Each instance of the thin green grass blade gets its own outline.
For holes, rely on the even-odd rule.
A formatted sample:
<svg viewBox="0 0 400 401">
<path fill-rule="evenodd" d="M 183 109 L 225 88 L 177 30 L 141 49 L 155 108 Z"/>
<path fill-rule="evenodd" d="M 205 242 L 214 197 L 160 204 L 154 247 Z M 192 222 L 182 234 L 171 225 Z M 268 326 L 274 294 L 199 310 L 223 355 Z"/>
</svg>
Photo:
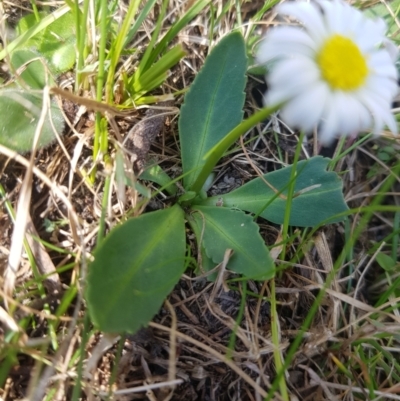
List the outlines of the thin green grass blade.
<svg viewBox="0 0 400 401">
<path fill-rule="evenodd" d="M 172 26 L 166 34 L 161 40 L 152 53 L 145 68 L 146 69 L 150 67 L 158 56 L 160 54 L 166 49 L 169 44 L 177 35 L 183 28 L 187 26 L 192 19 L 196 17 L 199 12 L 211 1 L 209 0 L 197 0 L 189 10 Z"/>
<path fill-rule="evenodd" d="M 134 87 L 137 85 L 139 80 L 146 70 L 146 66 L 150 67 L 148 62 L 154 49 L 155 44 L 158 38 L 159 34 L 161 30 L 162 24 L 166 11 L 167 6 L 168 4 L 168 0 L 163 0 L 162 6 L 159 17 L 158 17 L 156 25 L 151 37 L 150 41 L 147 46 L 144 54 L 135 73 L 133 77 L 133 82 Z"/>
<path fill-rule="evenodd" d="M 113 91 L 112 89 L 114 80 L 115 70 L 120 58 L 123 47 L 126 41 L 127 34 L 128 34 L 130 25 L 134 18 L 140 4 L 140 0 L 132 0 L 129 4 L 128 10 L 126 14 L 120 30 L 116 38 L 113 42 L 109 54 L 110 64 L 107 77 L 106 88 L 106 102 L 110 104 L 113 100 Z"/>
<path fill-rule="evenodd" d="M 135 93 L 145 93 L 157 87 L 166 79 L 168 70 L 173 66 L 177 64 L 186 54 L 181 45 L 177 45 L 172 49 L 168 51 L 165 55 L 140 76 L 136 77 L 135 73 L 134 80 L 133 89 Z"/>
<path fill-rule="evenodd" d="M 126 35 L 125 44 L 123 45 L 127 45 L 133 39 L 144 20 L 145 20 L 157 1 L 158 0 L 147 0 L 143 8 L 138 15 L 134 23 L 130 28 L 128 33 Z"/>
</svg>

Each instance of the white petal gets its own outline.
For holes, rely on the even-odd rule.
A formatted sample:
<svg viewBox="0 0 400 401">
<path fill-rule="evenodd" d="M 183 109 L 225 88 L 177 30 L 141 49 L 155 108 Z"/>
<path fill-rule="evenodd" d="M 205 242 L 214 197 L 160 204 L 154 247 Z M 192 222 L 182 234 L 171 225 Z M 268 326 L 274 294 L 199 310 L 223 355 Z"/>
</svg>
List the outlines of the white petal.
<svg viewBox="0 0 400 401">
<path fill-rule="evenodd" d="M 309 35 L 305 30 L 299 27 L 289 26 L 280 27 L 272 28 L 268 33 L 269 40 L 278 43 L 282 43 L 286 42 L 291 43 L 295 43 L 299 45 L 306 46 L 316 50 L 316 46 L 315 43 Z"/>
<path fill-rule="evenodd" d="M 378 94 L 371 91 L 365 90 L 362 95 L 362 96 L 358 97 L 358 100 L 365 104 L 365 100 L 369 99 L 374 101 L 374 103 L 378 105 L 381 110 L 385 110 L 390 113 L 392 102 L 386 99 Z"/>
<path fill-rule="evenodd" d="M 298 94 L 298 93 L 306 91 L 310 86 L 319 80 L 318 74 L 315 73 L 316 68 L 300 68 L 306 66 L 310 63 L 303 59 L 289 59 L 277 63 L 271 72 L 267 77 L 267 81 L 269 89 L 266 98 L 266 104 L 271 105 L 289 100 Z M 296 74 L 297 68 L 299 65 L 300 67 L 298 74 Z"/>
<path fill-rule="evenodd" d="M 398 73 L 391 59 L 390 55 L 387 51 L 382 49 L 374 52 L 369 55 L 368 65 L 370 69 L 373 73 L 381 76 L 385 76 L 392 79 L 397 80 L 398 78 Z"/>
<path fill-rule="evenodd" d="M 358 127 L 356 131 L 361 132 L 369 130 L 372 124 L 372 117 L 370 113 L 366 107 L 361 102 L 356 99 L 353 99 L 353 103 L 352 107 L 354 112 L 354 117 L 356 120 L 358 125 L 356 126 Z"/>
<path fill-rule="evenodd" d="M 391 102 L 382 95 L 379 93 L 375 92 L 369 88 L 364 87 L 359 90 L 358 91 L 353 93 L 353 96 L 361 102 L 365 104 L 364 100 L 370 99 L 374 99 L 374 102 L 380 105 L 381 109 L 382 108 L 390 109 L 391 105 Z"/>
<path fill-rule="evenodd" d="M 381 18 L 377 18 L 374 20 L 375 24 L 375 28 L 377 35 L 385 36 L 388 30 L 386 22 Z"/>
<path fill-rule="evenodd" d="M 268 90 L 264 97 L 264 102 L 265 106 L 274 106 L 282 103 L 287 101 L 292 97 L 292 93 L 286 89 L 284 88 L 277 88 L 276 90 L 272 89 Z"/>
<path fill-rule="evenodd" d="M 384 117 L 384 121 L 385 123 L 388 127 L 391 132 L 396 135 L 398 134 L 398 125 L 393 113 L 389 112 L 391 113 L 385 113 Z"/>
<path fill-rule="evenodd" d="M 344 3 L 336 1 L 328 2 L 324 1 L 319 3 L 322 7 L 324 11 L 324 16 L 325 22 L 328 28 L 330 33 L 343 33 L 344 29 L 346 26 L 346 16 L 344 7 Z"/>
<path fill-rule="evenodd" d="M 293 17 L 302 23 L 310 34 L 317 44 L 321 43 L 327 35 L 327 30 L 323 23 L 323 18 L 318 6 L 312 3 L 307 3 L 303 1 L 298 1 L 296 2 L 285 2 L 279 5 L 277 8 L 278 13 L 286 15 Z"/>
<path fill-rule="evenodd" d="M 269 89 L 267 93 L 265 94 L 264 99 L 264 105 L 267 106 L 274 106 L 281 103 L 286 102 L 292 97 L 292 93 L 284 90 L 280 90 L 280 88 L 279 88 L 275 90 L 273 89 Z"/>
<path fill-rule="evenodd" d="M 353 8 L 346 3 L 346 10 L 350 10 L 346 19 L 346 22 L 343 33 L 347 33 L 353 40 L 357 41 L 359 36 L 365 34 L 362 30 L 363 25 L 365 20 L 365 16 L 358 10 Z"/>
<path fill-rule="evenodd" d="M 309 57 L 313 57 L 316 50 L 315 44 L 307 33 L 302 29 L 298 27 L 278 27 L 270 30 L 260 45 L 257 52 L 257 61 L 260 63 L 265 63 L 275 58 L 282 58 L 297 54 Z"/>
<path fill-rule="evenodd" d="M 270 86 L 285 86 L 296 87 L 300 85 L 307 85 L 320 80 L 320 72 L 315 64 L 312 60 L 301 57 L 298 58 L 283 60 L 275 65 L 270 74 L 267 80 Z"/>
<path fill-rule="evenodd" d="M 339 106 L 340 98 L 336 92 L 332 92 L 329 98 L 326 103 L 321 126 L 318 133 L 321 144 L 326 145 L 330 144 L 335 137 L 339 132 Z"/>
<path fill-rule="evenodd" d="M 305 92 L 300 94 L 285 105 L 281 112 L 282 119 L 290 126 L 297 126 L 305 132 L 310 132 L 318 123 L 321 117 L 327 99 L 329 95 L 329 90 L 326 84 L 322 83 L 319 83 Z"/>
<path fill-rule="evenodd" d="M 386 28 L 385 24 L 382 19 L 373 20 L 368 18 L 364 18 L 362 25 L 358 29 L 356 40 L 358 45 L 362 52 L 371 52 L 382 44 Z"/>
<path fill-rule="evenodd" d="M 380 126 L 379 131 L 376 127 L 374 134 L 377 135 L 381 133 L 380 131 L 383 129 L 383 125 L 387 125 L 390 131 L 397 135 L 398 131 L 397 123 L 394 117 L 390 107 L 386 107 L 382 103 L 377 102 L 375 98 L 368 98 L 367 102 L 369 102 L 372 112 L 372 117 L 377 121 L 382 121 L 382 125 Z"/>
<path fill-rule="evenodd" d="M 387 25 L 385 21 L 381 18 L 369 19 L 371 18 L 366 18 L 367 24 L 369 24 L 365 27 L 367 28 L 374 32 L 378 39 L 378 37 L 384 38 L 386 34 L 387 30 Z"/>
<path fill-rule="evenodd" d="M 386 49 L 391 58 L 393 63 L 395 63 L 396 62 L 399 55 L 399 50 L 394 42 L 386 38 L 384 38 L 383 43 L 384 48 Z"/>
<path fill-rule="evenodd" d="M 347 136 L 353 134 L 358 133 L 365 124 L 360 123 L 359 107 L 358 106 L 359 102 L 351 95 L 347 93 L 343 92 L 339 92 L 337 104 L 338 108 L 339 132 L 340 135 L 345 135 Z M 370 119 L 367 120 L 370 122 Z"/>
<path fill-rule="evenodd" d="M 398 92 L 398 87 L 397 82 L 391 79 L 384 77 L 373 75 L 369 76 L 365 85 L 365 90 L 377 94 L 381 97 L 385 99 L 389 102 L 391 102 Z"/>
<path fill-rule="evenodd" d="M 291 42 L 283 43 L 277 43 L 266 38 L 265 42 L 262 42 L 259 49 L 257 53 L 257 62 L 261 64 L 265 64 L 275 59 L 287 58 L 291 56 L 301 56 L 311 58 L 315 52 L 310 48 L 305 46 L 301 46 L 296 43 L 289 43 Z"/>
<path fill-rule="evenodd" d="M 379 135 L 383 128 L 385 123 L 393 133 L 397 133 L 397 125 L 393 115 L 390 110 L 390 107 L 386 107 L 376 99 L 378 98 L 369 96 L 371 97 L 364 96 L 361 100 L 370 112 L 374 121 L 374 127 L 373 129 L 374 135 Z"/>
</svg>

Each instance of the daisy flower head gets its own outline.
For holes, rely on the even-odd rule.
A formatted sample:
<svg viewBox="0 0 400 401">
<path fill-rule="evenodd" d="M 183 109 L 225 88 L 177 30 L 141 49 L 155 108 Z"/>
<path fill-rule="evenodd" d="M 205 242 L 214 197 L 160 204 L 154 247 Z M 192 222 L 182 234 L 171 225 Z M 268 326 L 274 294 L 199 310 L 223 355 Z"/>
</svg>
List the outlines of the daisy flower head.
<svg viewBox="0 0 400 401">
<path fill-rule="evenodd" d="M 271 63 L 267 77 L 268 91 L 264 99 L 267 105 L 283 104 L 281 111 L 282 120 L 290 126 L 309 132 L 317 126 L 321 143 L 329 144 L 336 135 L 351 135 L 371 129 L 377 136 L 386 124 L 392 132 L 397 133 L 397 123 L 391 111 L 391 104 L 398 91 L 397 81 L 398 77 L 395 61 L 397 50 L 394 44 L 385 37 L 386 25 L 382 19 L 375 20 L 367 18 L 363 13 L 340 0 L 307 2 L 299 1 L 283 3 L 276 8 L 279 14 L 292 17 L 300 22 L 302 26 L 280 26 L 271 29 L 261 43 L 257 56 L 258 62 L 262 64 Z"/>
</svg>

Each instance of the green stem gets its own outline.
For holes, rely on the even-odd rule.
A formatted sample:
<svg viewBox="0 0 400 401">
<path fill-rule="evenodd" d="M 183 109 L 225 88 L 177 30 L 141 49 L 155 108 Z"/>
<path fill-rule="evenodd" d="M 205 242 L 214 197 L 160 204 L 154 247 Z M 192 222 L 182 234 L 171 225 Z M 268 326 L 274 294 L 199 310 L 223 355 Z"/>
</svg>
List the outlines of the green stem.
<svg viewBox="0 0 400 401">
<path fill-rule="evenodd" d="M 275 281 L 273 278 L 270 282 L 271 294 L 271 330 L 272 342 L 274 346 L 273 351 L 275 366 L 276 371 L 279 372 L 283 371 L 283 365 L 279 348 L 280 343 L 279 328 L 279 319 L 277 311 L 276 294 Z M 283 400 L 288 401 L 289 399 L 286 383 L 284 375 L 280 375 L 279 382 L 280 394 Z"/>
<path fill-rule="evenodd" d="M 394 235 L 392 241 L 392 251 L 391 255 L 393 259 L 393 260 L 397 260 L 397 254 L 399 247 L 399 235 L 397 234 L 398 235 Z M 393 225 L 393 232 L 398 232 L 400 225 L 400 212 L 396 212 L 394 216 Z"/>
<path fill-rule="evenodd" d="M 135 83 L 138 83 L 139 79 L 143 74 L 150 66 L 148 62 L 149 58 L 150 58 L 153 51 L 156 43 L 159 38 L 159 35 L 161 31 L 163 21 L 167 10 L 168 2 L 164 0 L 162 4 L 161 10 L 153 33 L 152 33 L 150 41 L 147 46 L 145 52 L 133 77 Z"/>
<path fill-rule="evenodd" d="M 99 231 L 98 233 L 96 246 L 98 247 L 104 238 L 105 232 L 106 223 L 107 211 L 109 197 L 111 185 L 111 176 L 107 175 L 105 179 L 104 190 L 102 201 L 102 207 L 101 216 L 99 222 Z"/>
<path fill-rule="evenodd" d="M 297 164 L 300 156 L 301 150 L 301 146 L 303 142 L 304 137 L 305 133 L 301 133 L 299 138 L 299 142 L 297 146 L 291 172 L 287 195 L 283 227 L 282 228 L 282 232 L 283 244 L 282 246 L 281 257 L 283 261 L 285 259 L 286 249 L 286 240 L 288 237 L 289 225 L 291 213 L 292 208 L 291 207 L 293 196 L 294 196 L 296 180 Z"/>
<path fill-rule="evenodd" d="M 120 363 L 124 346 L 125 344 L 125 339 L 126 339 L 125 335 L 122 335 L 118 343 L 117 351 L 116 351 L 113 369 L 109 380 L 109 390 L 108 395 L 106 399 L 106 401 L 111 401 L 113 398 L 113 388 L 117 380 L 118 371 L 120 367 Z"/>
<path fill-rule="evenodd" d="M 100 5 L 100 37 L 98 54 L 99 54 L 98 60 L 99 64 L 98 69 L 96 87 L 96 101 L 102 101 L 105 76 L 105 65 L 106 53 L 108 19 L 108 15 L 107 0 L 101 0 Z M 96 161 L 100 148 L 101 138 L 102 134 L 101 125 L 101 115 L 98 111 L 96 114 L 95 128 L 95 132 L 93 148 L 93 160 Z M 90 178 L 92 183 L 94 182 L 97 170 L 98 169 L 94 168 L 91 173 Z"/>
<path fill-rule="evenodd" d="M 79 1 L 75 0 L 75 5 L 74 9 L 76 37 L 77 48 L 78 52 L 76 71 L 75 87 L 75 91 L 78 92 L 80 81 L 80 76 L 79 72 L 82 68 L 83 64 L 82 49 L 81 44 L 81 34 L 82 32 L 80 28 L 82 23 L 81 18 L 79 5 Z"/>
<path fill-rule="evenodd" d="M 84 65 L 86 55 L 87 37 L 87 25 L 90 0 L 85 0 L 83 4 L 83 12 L 82 15 L 79 6 L 79 2 L 80 1 L 76 0 L 76 30 L 77 36 L 78 56 L 76 72 L 76 78 L 75 89 L 77 93 L 81 84 L 82 76 L 82 72 Z"/>
<path fill-rule="evenodd" d="M 125 43 L 128 32 L 140 4 L 140 0 L 133 0 L 129 2 L 129 6 L 120 30 L 115 40 L 112 45 L 110 52 L 110 65 L 108 70 L 108 74 L 106 84 L 106 102 L 110 105 L 113 101 L 113 88 L 115 71 L 120 58 L 123 47 Z"/>
<path fill-rule="evenodd" d="M 85 353 L 85 348 L 87 344 L 90 334 L 90 321 L 89 314 L 85 313 L 83 324 L 83 328 L 81 336 L 80 351 L 80 355 L 78 364 L 77 369 L 77 375 L 71 398 L 72 401 L 78 401 L 81 396 L 83 372 L 83 364 Z"/>
<path fill-rule="evenodd" d="M 31 0 L 31 4 L 34 16 L 35 16 L 36 22 L 39 22 L 40 20 L 40 14 L 37 7 L 36 0 Z"/>
<path fill-rule="evenodd" d="M 208 177 L 228 148 L 233 145 L 238 138 L 259 123 L 269 117 L 272 113 L 280 108 L 281 104 L 279 104 L 274 106 L 262 109 L 247 119 L 243 121 L 236 127 L 232 130 L 208 152 L 204 157 L 205 162 L 195 182 L 189 190 L 199 193 Z"/>
<path fill-rule="evenodd" d="M 235 324 L 230 337 L 228 345 L 228 350 L 226 356 L 227 359 L 232 359 L 232 355 L 235 348 L 236 335 L 238 327 L 239 327 L 241 322 L 243 318 L 244 313 L 246 304 L 247 286 L 247 282 L 243 280 L 243 288 L 241 292 L 241 301 L 238 314 L 235 320 Z"/>
</svg>

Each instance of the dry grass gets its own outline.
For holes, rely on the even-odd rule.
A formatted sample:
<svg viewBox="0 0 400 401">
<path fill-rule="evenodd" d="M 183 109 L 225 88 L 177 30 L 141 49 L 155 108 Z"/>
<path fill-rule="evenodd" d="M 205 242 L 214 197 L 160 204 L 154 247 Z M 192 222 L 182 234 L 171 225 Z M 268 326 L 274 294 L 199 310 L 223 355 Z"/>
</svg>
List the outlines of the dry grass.
<svg viewBox="0 0 400 401">
<path fill-rule="evenodd" d="M 0 146 L 1 182 L 5 190 L 0 211 L 0 271 L 7 272 L 7 260 L 13 260 L 14 283 L 6 275 L 0 282 L 0 377 L 5 383 L 0 395 L 2 400 L 170 400 L 261 400 L 266 397 L 276 377 L 270 325 L 278 325 L 281 355 L 285 357 L 297 335 L 302 337 L 284 374 L 291 400 L 400 400 L 400 354 L 399 263 L 392 271 L 383 271 L 376 259 L 382 251 L 398 258 L 400 179 L 397 175 L 382 204 L 397 207 L 396 211 L 377 208 L 342 264 L 338 266 L 336 261 L 346 242 L 350 240 L 365 213 L 351 215 L 348 224 L 329 225 L 311 234 L 309 230 L 292 229 L 284 257 L 274 247 L 272 251 L 277 265 L 283 268 L 274 282 L 279 321 L 271 321 L 271 282 L 229 282 L 230 274 L 225 272 L 214 284 L 188 270 L 151 324 L 131 337 L 105 337 L 91 326 L 82 296 L 87 261 L 95 245 L 102 209 L 104 182 L 111 166 L 101 160 L 92 161 L 94 111 L 90 104 L 77 104 L 64 100 L 64 110 L 71 120 L 62 141 L 30 155 L 17 155 Z M 240 146 L 220 163 L 211 193 L 216 194 L 240 185 L 256 175 L 255 167 L 263 172 L 274 170 L 292 160 L 298 137 L 275 117 L 265 126 L 257 127 L 244 138 L 245 148 Z M 383 138 L 364 141 L 338 160 L 335 169 L 343 179 L 345 197 L 351 208 L 367 207 L 391 175 L 399 173 L 399 139 Z M 156 94 L 168 94 L 187 87 L 203 64 L 210 47 L 209 37 L 216 42 L 234 27 L 238 20 L 235 4 L 241 4 L 241 20 L 246 34 L 249 18 L 265 4 L 257 1 L 226 2 L 213 0 L 214 11 L 218 13 L 229 3 L 214 35 L 210 33 L 210 7 L 206 8 L 178 37 L 189 53 Z M 176 113 L 183 99 L 178 96 L 168 111 L 147 156 L 175 178 L 180 174 Z M 162 207 L 168 200 L 160 194 L 144 205 L 139 193 L 114 180 L 107 204 L 106 231 L 116 225 L 129 211 L 136 215 Z M 140 109 L 127 116 L 111 115 L 109 119 L 110 157 L 132 128 L 147 115 Z M 260 106 L 260 94 L 264 91 L 259 78 L 249 77 L 245 112 L 250 114 Z M 282 241 L 280 227 L 260 219 L 261 232 L 268 246 Z M 332 279 L 308 329 L 302 333 L 301 327 L 329 274 Z M 145 46 L 153 29 L 156 15 L 152 15 L 143 25 L 134 46 Z M 335 157 L 339 149 L 318 149 L 311 137 L 303 149 L 303 158 L 320 153 Z M 181 15 L 187 5 L 170 0 L 164 29 Z M 4 2 L 3 6 L 14 16 L 30 8 L 30 2 Z M 94 82 L 89 80 L 89 86 L 78 94 L 84 98 L 94 98 Z M 274 22 L 272 13 L 266 13 L 261 22 L 263 31 Z M 25 237 L 32 252 L 18 257 Z M 97 170 L 95 183 L 90 184 L 86 178 L 95 165 Z M 396 151 L 383 161 L 382 151 L 387 145 Z M 74 83 L 63 77 L 62 86 L 74 92 Z M 276 391 L 271 399 L 284 400 Z M 17 209 L 15 225 L 10 213 Z M 151 190 L 157 189 L 150 183 L 144 183 Z M 118 13 L 126 9 L 122 1 Z M 128 148 L 124 157 L 132 158 Z"/>
</svg>

